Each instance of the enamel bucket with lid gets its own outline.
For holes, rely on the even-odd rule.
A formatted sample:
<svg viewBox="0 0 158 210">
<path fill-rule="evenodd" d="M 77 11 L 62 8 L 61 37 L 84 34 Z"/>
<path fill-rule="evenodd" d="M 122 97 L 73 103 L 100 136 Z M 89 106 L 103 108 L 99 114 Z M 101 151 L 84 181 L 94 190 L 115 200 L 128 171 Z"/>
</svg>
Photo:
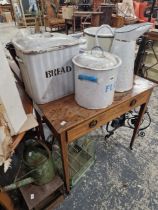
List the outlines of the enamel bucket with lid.
<svg viewBox="0 0 158 210">
<path fill-rule="evenodd" d="M 81 106 L 85 108 L 92 109 L 97 109 L 106 108 L 107 106 L 112 104 L 114 95 L 115 88 L 115 84 L 117 77 L 117 70 L 118 68 L 121 64 L 121 60 L 119 57 L 104 51 L 99 47 L 95 47 L 91 50 L 93 51 L 88 51 L 82 54 L 75 56 L 72 60 L 74 64 L 75 68 L 75 99 L 77 103 Z M 101 49 L 99 50 L 96 49 Z"/>
<path fill-rule="evenodd" d="M 98 39 L 98 43 L 97 46 L 101 46 L 103 50 L 110 52 L 108 51 L 110 51 L 114 36 L 114 28 L 112 28 L 108 25 L 105 25 L 105 24 L 100 27 L 92 27 L 84 29 L 84 34 L 86 38 L 87 42 L 87 49 L 90 50 L 95 46 L 96 46 L 96 35 Z"/>
</svg>

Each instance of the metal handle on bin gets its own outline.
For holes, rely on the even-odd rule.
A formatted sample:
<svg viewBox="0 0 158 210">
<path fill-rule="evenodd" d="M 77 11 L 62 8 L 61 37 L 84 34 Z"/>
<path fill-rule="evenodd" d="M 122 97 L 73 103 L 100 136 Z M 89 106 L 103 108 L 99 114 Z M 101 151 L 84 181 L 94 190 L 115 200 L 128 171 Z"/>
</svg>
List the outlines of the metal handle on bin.
<svg viewBox="0 0 158 210">
<path fill-rule="evenodd" d="M 95 38 L 96 42 L 96 45 L 99 46 L 98 35 L 99 31 L 104 28 L 110 29 L 109 30 L 112 34 L 113 36 L 114 34 L 114 32 L 113 32 L 111 27 L 109 25 L 105 24 L 101 26 L 100 26 L 96 32 Z"/>
<path fill-rule="evenodd" d="M 94 49 L 98 49 L 102 52 L 102 56 L 100 57 L 106 57 L 104 55 L 104 51 L 100 46 L 96 46 L 91 49 L 91 54 L 92 54 Z"/>
<path fill-rule="evenodd" d="M 89 123 L 89 128 L 94 128 L 97 124 L 98 121 L 96 120 L 94 120 Z"/>
</svg>

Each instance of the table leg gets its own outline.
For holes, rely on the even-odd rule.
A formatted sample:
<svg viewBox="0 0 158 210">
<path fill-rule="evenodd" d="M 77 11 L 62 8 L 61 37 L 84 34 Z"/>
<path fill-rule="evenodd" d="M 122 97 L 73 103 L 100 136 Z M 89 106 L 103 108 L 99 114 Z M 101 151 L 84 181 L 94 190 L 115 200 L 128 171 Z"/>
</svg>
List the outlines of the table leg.
<svg viewBox="0 0 158 210">
<path fill-rule="evenodd" d="M 75 33 L 76 27 L 76 23 L 75 16 L 73 16 L 73 33 Z"/>
<path fill-rule="evenodd" d="M 133 145 L 136 137 L 138 133 L 141 122 L 144 114 L 147 108 L 148 102 L 150 98 L 150 96 L 152 92 L 152 90 L 149 94 L 148 101 L 147 99 L 146 103 L 142 104 L 140 107 L 140 109 L 137 122 L 136 121 L 135 128 L 134 129 L 132 138 L 130 144 L 130 149 L 132 150 L 133 149 Z"/>
<path fill-rule="evenodd" d="M 68 194 L 70 191 L 70 180 L 69 173 L 68 154 L 68 146 L 66 137 L 66 133 L 62 133 L 60 136 L 61 153 L 62 157 L 62 161 L 64 173 L 65 180 L 66 190 Z"/>
<path fill-rule="evenodd" d="M 68 34 L 68 22 L 65 18 L 65 30 L 67 36 Z"/>
<path fill-rule="evenodd" d="M 4 209 L 13 210 L 15 210 L 14 205 L 9 195 L 5 192 L 0 192 L 0 208 L 2 205 L 2 210 L 4 206 Z"/>
<path fill-rule="evenodd" d="M 98 27 L 100 24 L 100 15 L 98 14 L 92 14 L 92 18 L 91 22 L 93 27 Z"/>
</svg>

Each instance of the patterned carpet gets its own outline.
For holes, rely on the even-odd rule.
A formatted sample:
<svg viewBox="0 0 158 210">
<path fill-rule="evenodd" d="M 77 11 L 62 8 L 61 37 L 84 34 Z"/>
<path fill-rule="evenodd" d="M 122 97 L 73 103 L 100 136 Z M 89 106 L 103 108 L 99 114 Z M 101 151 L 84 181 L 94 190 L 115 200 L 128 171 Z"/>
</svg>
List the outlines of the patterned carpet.
<svg viewBox="0 0 158 210">
<path fill-rule="evenodd" d="M 71 194 L 67 197 L 62 205 L 57 210 L 158 210 L 158 88 L 155 88 L 150 101 L 149 108 L 152 120 L 151 126 L 146 130 L 146 134 L 144 138 L 140 137 L 137 137 L 133 151 L 129 150 L 129 144 L 132 130 L 127 128 L 121 128 L 115 132 L 116 133 L 105 142 L 103 133 L 100 129 L 90 134 L 92 139 L 97 139 L 96 144 L 96 162 L 86 173 L 80 181 L 72 190 Z"/>
</svg>

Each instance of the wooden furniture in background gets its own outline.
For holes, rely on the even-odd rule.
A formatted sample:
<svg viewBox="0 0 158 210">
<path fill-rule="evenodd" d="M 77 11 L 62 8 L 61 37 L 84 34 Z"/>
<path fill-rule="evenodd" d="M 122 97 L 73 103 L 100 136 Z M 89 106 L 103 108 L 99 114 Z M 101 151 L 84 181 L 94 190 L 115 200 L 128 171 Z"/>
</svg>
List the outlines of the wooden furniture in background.
<svg viewBox="0 0 158 210">
<path fill-rule="evenodd" d="M 57 28 L 59 30 L 61 28 L 65 28 L 65 20 L 63 18 L 57 17 L 53 17 L 51 18 L 47 16 L 45 16 L 44 19 L 45 25 L 45 30 L 48 30 L 46 29 L 48 26 L 51 30 L 51 32 L 53 28 Z"/>
<path fill-rule="evenodd" d="M 135 125 L 132 138 L 130 144 L 131 150 L 141 122 L 142 118 L 144 114 L 153 89 L 155 86 L 155 84 L 149 81 L 139 77 L 136 77 L 134 83 L 133 89 L 131 91 L 123 93 L 115 93 L 115 98 L 113 104 L 104 109 L 94 110 L 85 109 L 81 107 L 76 103 L 74 99 L 74 94 L 49 103 L 42 105 L 36 105 L 35 107 L 40 116 L 42 114 L 42 118 L 47 124 L 52 131 L 54 135 L 59 139 L 61 147 L 62 157 L 65 179 L 66 188 L 69 193 L 70 191 L 70 178 L 69 174 L 68 151 L 68 145 L 75 140 L 91 131 L 104 125 L 108 122 L 118 117 L 139 106 L 140 106 L 140 110 L 138 119 Z"/>
<path fill-rule="evenodd" d="M 62 17 L 62 14 L 59 14 L 59 10 L 57 14 L 55 12 L 52 7 L 51 2 L 51 0 L 43 0 L 43 6 L 45 9 L 44 19 L 45 31 L 48 26 L 51 30 L 51 32 L 53 28 L 57 28 L 59 31 L 59 29 L 64 27 L 65 29 L 65 21 Z M 54 6 L 55 4 L 58 8 L 58 1 L 55 0 L 54 2 Z"/>
<path fill-rule="evenodd" d="M 102 12 L 84 11 L 75 11 L 73 15 L 73 33 L 75 33 L 76 29 L 76 18 L 80 18 L 81 22 L 81 27 L 83 30 L 84 26 L 84 19 L 85 21 L 86 23 L 86 20 L 91 19 L 91 23 L 87 24 L 93 26 L 99 26 L 100 24 L 100 17 L 103 13 Z"/>
<path fill-rule="evenodd" d="M 69 29 L 73 24 L 73 14 L 76 10 L 76 8 L 73 4 L 72 6 L 62 6 L 62 16 L 65 21 L 65 27 L 67 36 L 68 34 Z"/>
<path fill-rule="evenodd" d="M 111 25 L 111 23 L 112 19 L 111 21 L 113 9 L 115 8 L 115 5 L 114 4 L 110 4 L 106 3 L 108 4 L 101 4 L 100 7 L 100 11 L 104 13 L 101 15 L 100 24 L 103 25 L 101 24 L 106 24 Z"/>
<path fill-rule="evenodd" d="M 149 39 L 149 40 L 158 41 L 158 29 L 155 29 L 151 31 L 146 33 L 145 36 L 145 37 Z"/>
<path fill-rule="evenodd" d="M 99 6 L 100 8 L 101 3 L 105 3 L 104 2 L 103 0 L 95 0 L 91 1 L 93 2 L 93 11 L 98 11 Z"/>
<path fill-rule="evenodd" d="M 103 14 L 103 12 L 101 11 L 97 11 L 99 12 L 92 12 L 92 26 L 95 27 L 102 25 L 101 24 L 101 17 Z"/>
<path fill-rule="evenodd" d="M 111 26 L 115 28 L 118 28 L 123 27 L 125 22 L 124 17 L 115 15 L 116 14 L 113 14 L 111 20 Z"/>
<path fill-rule="evenodd" d="M 4 5 L 0 4 L 0 14 L 7 12 L 10 12 L 12 18 L 14 21 L 14 15 L 13 8 L 11 4 L 6 4 Z"/>
<path fill-rule="evenodd" d="M 7 193 L 5 192 L 0 192 L 0 210 L 1 208 L 1 207 L 6 209 L 7 210 L 15 210 L 14 205 L 11 199 Z"/>
</svg>

